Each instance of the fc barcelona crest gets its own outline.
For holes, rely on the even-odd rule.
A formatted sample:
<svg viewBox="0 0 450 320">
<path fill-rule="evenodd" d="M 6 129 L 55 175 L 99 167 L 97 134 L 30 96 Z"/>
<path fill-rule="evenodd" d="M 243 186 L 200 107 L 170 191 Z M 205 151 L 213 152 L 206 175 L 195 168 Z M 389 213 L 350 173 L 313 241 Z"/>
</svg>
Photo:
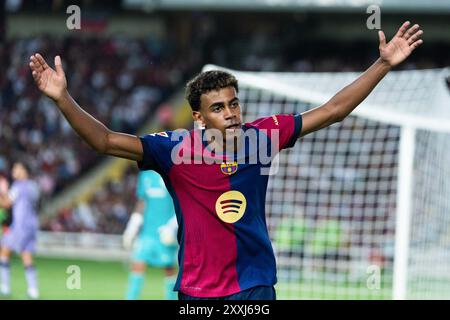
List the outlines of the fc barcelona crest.
<svg viewBox="0 0 450 320">
<path fill-rule="evenodd" d="M 235 173 L 236 172 L 238 167 L 238 163 L 235 161 L 231 163 L 222 163 L 221 166 L 221 172 L 224 174 L 230 175 Z"/>
</svg>

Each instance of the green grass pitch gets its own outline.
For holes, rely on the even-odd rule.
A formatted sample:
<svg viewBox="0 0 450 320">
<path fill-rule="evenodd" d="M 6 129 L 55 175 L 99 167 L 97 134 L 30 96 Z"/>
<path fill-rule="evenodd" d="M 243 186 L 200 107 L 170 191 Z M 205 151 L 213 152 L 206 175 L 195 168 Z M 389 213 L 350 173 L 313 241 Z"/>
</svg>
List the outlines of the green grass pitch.
<svg viewBox="0 0 450 320">
<path fill-rule="evenodd" d="M 127 285 L 129 264 L 125 262 L 97 261 L 74 259 L 40 258 L 35 258 L 35 264 L 37 268 L 41 299 L 42 300 L 123 300 Z M 141 299 L 150 300 L 155 300 L 164 299 L 164 273 L 163 269 L 148 268 L 146 274 L 144 286 Z M 15 257 L 11 259 L 11 276 L 12 294 L 8 299 L 26 299 L 26 284 L 23 266 L 19 258 Z M 67 272 L 70 265 L 77 265 L 80 269 L 80 289 L 69 289 L 67 286 L 67 281 L 72 274 Z"/>
<path fill-rule="evenodd" d="M 40 300 L 123 300 L 127 286 L 129 262 L 105 261 L 99 261 L 76 259 L 48 258 L 39 257 L 34 260 L 37 268 L 41 296 Z M 369 290 L 363 282 L 356 284 L 338 284 L 327 281 L 323 282 L 302 280 L 302 281 L 288 283 L 281 281 L 277 284 L 277 295 L 278 299 L 365 299 L 391 299 L 391 286 L 388 282 L 381 290 Z M 164 270 L 156 268 L 147 269 L 141 300 L 164 300 Z M 12 296 L 8 299 L 26 299 L 26 283 L 22 263 L 18 257 L 14 256 L 11 261 Z M 73 275 L 67 272 L 68 268 L 73 265 L 78 266 L 80 271 L 80 289 L 71 289 L 67 287 L 67 281 Z"/>
</svg>

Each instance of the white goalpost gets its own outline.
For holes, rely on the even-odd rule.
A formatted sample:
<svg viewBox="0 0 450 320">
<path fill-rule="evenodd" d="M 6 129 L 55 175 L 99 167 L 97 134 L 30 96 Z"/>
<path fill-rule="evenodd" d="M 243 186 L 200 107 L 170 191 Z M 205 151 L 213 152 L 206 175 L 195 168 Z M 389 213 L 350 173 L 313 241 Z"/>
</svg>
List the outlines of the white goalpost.
<svg viewBox="0 0 450 320">
<path fill-rule="evenodd" d="M 446 80 L 450 74 L 449 69 L 393 71 L 386 76 L 364 102 L 344 121 L 301 138 L 294 147 L 281 153 L 278 173 L 270 178 L 266 205 L 267 221 L 278 263 L 278 279 L 277 290 L 279 299 L 450 299 L 450 95 Z M 359 73 L 275 73 L 230 71 L 238 78 L 245 122 L 278 113 L 300 113 L 322 104 L 357 77 Z M 203 70 L 226 69 L 208 64 Z"/>
</svg>

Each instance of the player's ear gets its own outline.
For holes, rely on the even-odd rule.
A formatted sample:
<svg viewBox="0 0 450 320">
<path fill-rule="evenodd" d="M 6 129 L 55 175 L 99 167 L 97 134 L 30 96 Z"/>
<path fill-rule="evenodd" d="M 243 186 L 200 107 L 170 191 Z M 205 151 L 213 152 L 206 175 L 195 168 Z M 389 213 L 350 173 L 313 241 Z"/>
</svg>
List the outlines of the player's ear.
<svg viewBox="0 0 450 320">
<path fill-rule="evenodd" d="M 195 128 L 197 129 L 204 128 L 204 123 L 203 118 L 200 112 L 201 111 L 192 111 L 192 115 L 194 122 Z"/>
</svg>

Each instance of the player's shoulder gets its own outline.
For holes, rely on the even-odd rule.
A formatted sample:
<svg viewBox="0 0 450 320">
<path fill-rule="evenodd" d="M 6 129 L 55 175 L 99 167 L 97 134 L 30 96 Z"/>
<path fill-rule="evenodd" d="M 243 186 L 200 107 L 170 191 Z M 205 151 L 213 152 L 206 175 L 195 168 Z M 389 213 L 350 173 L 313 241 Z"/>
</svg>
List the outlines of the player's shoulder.
<svg viewBox="0 0 450 320">
<path fill-rule="evenodd" d="M 251 122 L 247 123 L 243 125 L 248 128 L 267 129 L 274 129 L 282 125 L 288 120 L 292 119 L 296 115 L 292 114 L 276 114 L 268 116 L 259 118 Z"/>
<path fill-rule="evenodd" d="M 172 135 L 172 131 L 162 131 L 160 132 L 148 133 L 141 136 L 139 137 L 143 140 L 161 141 L 162 142 L 166 141 L 170 141 Z"/>
<path fill-rule="evenodd" d="M 172 146 L 179 143 L 184 139 L 191 136 L 191 131 L 184 129 L 177 129 L 172 131 L 164 131 L 153 133 L 151 133 L 140 136 L 141 140 L 150 142 L 151 143 L 156 143 L 161 145 L 165 145 Z"/>
<path fill-rule="evenodd" d="M 171 138 L 182 137 L 188 136 L 190 135 L 190 131 L 186 129 L 180 128 L 182 129 L 178 129 L 171 131 L 164 131 L 152 133 L 144 134 L 146 135 L 141 136 L 141 138 L 150 138 L 154 139 L 171 140 Z"/>
<path fill-rule="evenodd" d="M 27 181 L 27 186 L 28 186 L 32 189 L 39 189 L 39 185 L 37 181 L 30 179 L 28 180 Z"/>
</svg>

